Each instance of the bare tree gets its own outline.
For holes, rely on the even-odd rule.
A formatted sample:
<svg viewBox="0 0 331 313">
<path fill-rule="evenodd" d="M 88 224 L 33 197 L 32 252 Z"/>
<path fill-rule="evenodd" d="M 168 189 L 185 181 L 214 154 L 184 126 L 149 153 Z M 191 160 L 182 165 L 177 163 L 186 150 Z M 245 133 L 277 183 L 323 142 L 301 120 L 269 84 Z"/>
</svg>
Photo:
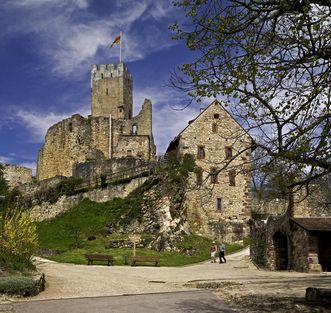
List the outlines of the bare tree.
<svg viewBox="0 0 331 313">
<path fill-rule="evenodd" d="M 194 51 L 197 56 L 193 62 L 179 66 L 179 70 L 173 73 L 170 81 L 171 85 L 184 91 L 198 101 L 205 97 L 221 97 L 224 104 L 254 138 L 253 148 L 259 148 L 268 164 L 280 162 L 284 162 L 301 174 L 289 184 L 289 187 L 306 184 L 331 172 L 331 121 L 330 101 L 331 75 L 330 69 L 331 55 L 331 0 L 317 1 L 302 0 L 292 1 L 282 0 L 278 1 L 268 0 L 231 0 L 227 1 L 213 0 L 181 0 L 173 3 L 185 10 L 187 20 L 181 24 L 174 24 L 170 27 L 174 32 L 174 39 L 185 41 L 189 50 Z"/>
</svg>

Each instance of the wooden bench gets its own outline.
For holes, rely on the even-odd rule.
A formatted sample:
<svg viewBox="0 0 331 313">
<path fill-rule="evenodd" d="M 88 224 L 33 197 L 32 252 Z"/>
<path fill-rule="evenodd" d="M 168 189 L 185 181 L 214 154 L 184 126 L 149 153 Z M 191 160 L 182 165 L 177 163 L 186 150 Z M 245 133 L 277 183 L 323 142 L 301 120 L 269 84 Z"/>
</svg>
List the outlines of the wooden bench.
<svg viewBox="0 0 331 313">
<path fill-rule="evenodd" d="M 155 264 L 155 266 L 159 266 L 160 258 L 160 256 L 132 256 L 131 259 L 131 266 L 135 266 L 137 262 L 154 262 Z"/>
<path fill-rule="evenodd" d="M 113 264 L 113 256 L 107 255 L 95 254 L 91 254 L 89 255 L 85 255 L 86 259 L 87 259 L 88 265 L 93 265 L 93 261 L 106 261 L 108 262 L 108 266 Z"/>
</svg>

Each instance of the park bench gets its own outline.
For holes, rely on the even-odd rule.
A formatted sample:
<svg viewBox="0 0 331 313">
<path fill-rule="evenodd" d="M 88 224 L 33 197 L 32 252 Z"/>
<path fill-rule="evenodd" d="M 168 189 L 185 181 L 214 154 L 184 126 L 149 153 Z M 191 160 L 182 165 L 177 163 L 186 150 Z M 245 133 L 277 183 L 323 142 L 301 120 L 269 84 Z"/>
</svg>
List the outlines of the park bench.
<svg viewBox="0 0 331 313">
<path fill-rule="evenodd" d="M 131 259 L 131 266 L 135 266 L 137 262 L 154 262 L 155 264 L 155 266 L 159 266 L 160 258 L 159 256 L 132 256 Z"/>
<path fill-rule="evenodd" d="M 87 259 L 88 265 L 93 265 L 93 261 L 106 261 L 108 262 L 108 266 L 113 264 L 113 256 L 108 255 L 94 254 L 88 254 L 90 255 L 85 255 L 86 259 Z"/>
</svg>

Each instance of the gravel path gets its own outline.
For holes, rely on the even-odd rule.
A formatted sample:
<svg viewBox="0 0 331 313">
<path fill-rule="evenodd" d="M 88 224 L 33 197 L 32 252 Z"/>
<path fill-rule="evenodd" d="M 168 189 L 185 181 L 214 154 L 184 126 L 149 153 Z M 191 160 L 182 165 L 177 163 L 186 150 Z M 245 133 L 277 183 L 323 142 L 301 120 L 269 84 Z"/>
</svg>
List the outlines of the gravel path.
<svg viewBox="0 0 331 313">
<path fill-rule="evenodd" d="M 206 262 L 194 265 L 181 267 L 125 266 L 104 266 L 96 265 L 90 266 L 58 263 L 43 259 L 37 259 L 37 265 L 38 269 L 46 274 L 47 285 L 46 290 L 33 299 L 52 299 L 117 295 L 130 294 L 136 294 L 188 290 L 194 288 L 197 282 L 224 281 L 236 282 L 249 281 L 255 282 L 259 280 L 264 281 L 272 279 L 280 280 L 287 279 L 291 280 L 300 279 L 308 277 L 313 278 L 318 278 L 321 274 L 309 274 L 290 272 L 278 272 L 260 271 L 250 264 L 248 256 L 249 250 L 247 249 L 227 257 L 228 262 L 224 264 Z"/>
</svg>

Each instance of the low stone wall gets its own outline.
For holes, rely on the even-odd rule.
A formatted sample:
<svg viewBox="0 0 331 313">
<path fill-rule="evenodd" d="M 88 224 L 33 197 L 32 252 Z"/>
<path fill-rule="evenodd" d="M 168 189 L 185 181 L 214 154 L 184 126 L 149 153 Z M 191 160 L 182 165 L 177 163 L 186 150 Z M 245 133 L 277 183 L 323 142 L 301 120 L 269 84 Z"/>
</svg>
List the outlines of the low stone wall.
<svg viewBox="0 0 331 313">
<path fill-rule="evenodd" d="M 135 189 L 143 183 L 144 183 L 147 178 L 141 178 L 137 179 L 132 179 L 129 183 L 112 186 L 108 186 L 102 189 L 96 189 L 92 190 L 79 194 L 71 196 L 64 196 L 60 197 L 58 201 L 52 204 L 45 202 L 40 205 L 35 205 L 32 209 L 32 215 L 36 221 L 40 221 L 50 219 L 68 210 L 74 206 L 80 203 L 84 198 L 88 198 L 92 201 L 99 202 L 105 202 L 110 200 L 116 197 L 120 198 L 124 198 Z"/>
<path fill-rule="evenodd" d="M 11 164 L 5 164 L 4 167 L 4 177 L 8 183 L 9 187 L 12 188 L 19 186 L 23 184 L 30 183 L 32 180 L 32 169 L 27 167 L 19 166 Z"/>
</svg>

